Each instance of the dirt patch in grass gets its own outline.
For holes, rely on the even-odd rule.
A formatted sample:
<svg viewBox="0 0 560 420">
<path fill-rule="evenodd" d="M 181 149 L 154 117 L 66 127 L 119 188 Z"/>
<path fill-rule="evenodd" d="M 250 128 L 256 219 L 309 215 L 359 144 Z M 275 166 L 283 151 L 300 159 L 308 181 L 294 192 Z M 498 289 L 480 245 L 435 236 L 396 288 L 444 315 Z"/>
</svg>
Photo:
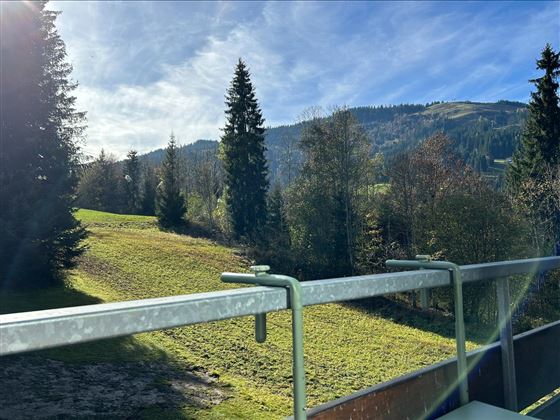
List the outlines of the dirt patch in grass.
<svg viewBox="0 0 560 420">
<path fill-rule="evenodd" d="M 93 417 L 128 418 L 137 418 L 144 410 L 156 408 L 167 411 L 177 410 L 185 406 L 200 408 L 209 408 L 227 399 L 229 395 L 228 389 L 218 383 L 217 378 L 202 372 L 191 372 L 180 369 L 172 365 L 158 362 L 135 362 L 74 364 L 32 356 L 3 358 L 0 363 L 0 418 L 13 420 L 35 418 L 89 418 Z"/>
</svg>

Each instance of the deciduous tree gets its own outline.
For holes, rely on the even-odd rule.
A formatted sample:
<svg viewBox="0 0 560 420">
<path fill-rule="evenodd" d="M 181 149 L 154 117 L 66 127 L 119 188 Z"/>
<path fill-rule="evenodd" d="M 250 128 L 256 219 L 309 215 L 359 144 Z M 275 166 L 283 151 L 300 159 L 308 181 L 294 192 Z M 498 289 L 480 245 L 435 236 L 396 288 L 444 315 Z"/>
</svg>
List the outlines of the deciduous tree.
<svg viewBox="0 0 560 420">
<path fill-rule="evenodd" d="M 520 219 L 504 195 L 492 189 L 485 180 L 470 167 L 462 162 L 453 152 L 451 139 L 442 134 L 436 134 L 415 148 L 398 156 L 389 166 L 388 173 L 390 184 L 386 193 L 381 197 L 377 206 L 370 214 L 370 247 L 366 249 L 371 259 L 369 265 L 373 268 L 383 267 L 386 258 L 414 258 L 416 254 L 431 254 L 434 258 L 448 260 L 460 264 L 488 262 L 526 256 L 525 236 L 526 232 Z M 467 315 L 488 321 L 494 320 L 494 290 L 491 284 L 482 284 L 465 287 L 465 310 Z M 449 289 L 434 292 L 440 306 L 451 310 L 453 302 Z"/>
<path fill-rule="evenodd" d="M 115 156 L 107 155 L 103 149 L 102 149 L 98 157 L 92 162 L 85 165 L 82 172 L 78 186 L 78 198 L 77 203 L 80 207 L 90 209 L 109 212 L 116 212 L 120 211 L 122 201 L 120 185 L 122 181 L 117 169 Z"/>
<path fill-rule="evenodd" d="M 368 167 L 370 163 L 370 143 L 365 133 L 351 113 L 345 109 L 337 109 L 327 117 L 316 115 L 307 122 L 303 129 L 300 144 L 304 157 L 304 162 L 299 176 L 290 192 L 290 221 L 296 253 L 306 261 L 308 274 L 312 276 L 332 276 L 353 274 L 355 267 L 355 249 L 362 225 L 363 213 L 361 205 L 366 196 Z"/>
<path fill-rule="evenodd" d="M 217 159 L 214 151 L 205 151 L 198 154 L 193 162 L 192 181 L 194 193 L 198 195 L 202 203 L 205 221 L 212 230 L 215 226 L 214 213 L 216 209 L 219 197 L 221 196 L 223 189 L 223 175 L 220 163 Z"/>
<path fill-rule="evenodd" d="M 149 164 L 145 164 L 143 168 L 143 179 L 142 196 L 142 200 L 141 204 L 142 214 L 147 215 L 155 215 L 155 211 L 156 189 L 158 182 L 157 176 L 153 167 Z"/>
</svg>

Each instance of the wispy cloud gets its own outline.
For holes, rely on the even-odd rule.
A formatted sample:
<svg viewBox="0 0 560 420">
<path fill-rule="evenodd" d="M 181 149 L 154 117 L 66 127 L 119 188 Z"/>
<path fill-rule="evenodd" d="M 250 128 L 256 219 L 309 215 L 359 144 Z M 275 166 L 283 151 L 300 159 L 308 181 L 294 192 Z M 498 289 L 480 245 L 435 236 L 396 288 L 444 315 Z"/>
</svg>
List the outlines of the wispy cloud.
<svg viewBox="0 0 560 420">
<path fill-rule="evenodd" d="M 50 7 L 63 11 L 59 26 L 80 84 L 77 94 L 80 107 L 88 111 L 89 126 L 86 152 L 97 153 L 102 147 L 122 157 L 131 146 L 143 152 L 164 145 L 172 129 L 184 143 L 201 138 L 218 138 L 223 121 L 224 95 L 238 57 L 247 60 L 267 124 L 291 123 L 302 110 L 313 105 L 329 106 L 338 104 L 355 105 L 463 99 L 467 100 L 528 99 L 530 88 L 526 81 L 534 75 L 534 59 L 547 40 L 559 48 L 560 3 L 481 2 L 357 3 L 285 2 L 258 3 L 104 2 L 53 2 Z"/>
</svg>

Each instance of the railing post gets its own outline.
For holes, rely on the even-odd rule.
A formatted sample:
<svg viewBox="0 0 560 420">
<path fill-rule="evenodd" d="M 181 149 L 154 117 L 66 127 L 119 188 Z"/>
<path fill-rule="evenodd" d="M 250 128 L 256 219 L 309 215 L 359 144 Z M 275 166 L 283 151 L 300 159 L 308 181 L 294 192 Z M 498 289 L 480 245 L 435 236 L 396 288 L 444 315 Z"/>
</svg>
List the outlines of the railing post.
<svg viewBox="0 0 560 420">
<path fill-rule="evenodd" d="M 500 338 L 502 369 L 504 388 L 504 394 L 505 408 L 515 412 L 518 408 L 516 380 L 513 341 L 513 335 L 511 319 L 511 311 L 509 291 L 509 281 L 507 277 L 503 277 L 496 280 L 497 293 L 498 321 Z"/>
<path fill-rule="evenodd" d="M 420 292 L 420 305 L 421 309 L 428 309 L 429 307 L 430 293 L 430 289 L 421 289 Z"/>
<path fill-rule="evenodd" d="M 430 293 L 430 289 L 424 288 L 420 290 L 420 308 L 424 310 L 429 308 Z M 422 261 L 422 260 L 426 260 L 427 255 L 418 255 L 417 254 L 416 259 Z M 422 268 L 419 269 L 422 270 Z"/>
<path fill-rule="evenodd" d="M 466 339 L 463 309 L 463 295 L 461 270 L 459 266 L 453 263 L 444 261 L 432 261 L 430 255 L 417 255 L 415 260 L 387 260 L 386 265 L 390 267 L 399 267 L 408 268 L 445 270 L 449 272 L 451 284 L 454 292 L 455 325 L 458 380 L 460 406 L 469 403 L 468 378 L 468 370 L 466 352 Z"/>
<path fill-rule="evenodd" d="M 304 420 L 307 418 L 306 413 L 306 383 L 304 361 L 303 324 L 303 302 L 302 289 L 298 280 L 288 276 L 268 274 L 269 266 L 252 266 L 253 275 L 230 273 L 222 273 L 221 277 L 222 281 L 229 283 L 243 283 L 263 286 L 287 288 L 289 292 L 289 306 L 292 311 L 292 361 L 294 404 L 294 420 Z M 256 341 L 261 343 L 266 340 L 266 313 L 256 314 L 255 321 L 255 333 Z"/>
<path fill-rule="evenodd" d="M 463 299 L 462 282 L 460 269 L 456 264 L 455 267 L 449 269 L 449 271 L 453 287 L 454 293 L 455 321 L 456 342 L 458 371 L 459 389 L 460 404 L 464 405 L 469 402 L 468 379 L 468 371 L 466 351 L 466 337 L 463 308 Z"/>
</svg>

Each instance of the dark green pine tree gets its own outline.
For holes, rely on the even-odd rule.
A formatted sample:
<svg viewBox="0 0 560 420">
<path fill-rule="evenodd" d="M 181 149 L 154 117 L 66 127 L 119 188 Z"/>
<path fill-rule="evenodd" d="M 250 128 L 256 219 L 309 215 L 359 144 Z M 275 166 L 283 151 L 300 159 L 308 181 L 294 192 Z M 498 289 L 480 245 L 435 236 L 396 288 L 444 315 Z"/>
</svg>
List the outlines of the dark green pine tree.
<svg viewBox="0 0 560 420">
<path fill-rule="evenodd" d="M 515 192 L 519 187 L 521 182 L 529 178 L 538 179 L 542 176 L 547 165 L 554 165 L 560 163 L 560 108 L 558 94 L 559 85 L 557 80 L 560 73 L 560 53 L 555 53 L 551 45 L 547 44 L 541 54 L 541 58 L 537 62 L 537 69 L 544 70 L 545 74 L 541 77 L 530 81 L 536 85 L 536 92 L 532 92 L 528 115 L 522 136 L 521 146 L 514 156 L 513 161 L 508 170 L 508 185 Z"/>
<path fill-rule="evenodd" d="M 161 169 L 160 180 L 156 193 L 156 213 L 159 223 L 165 227 L 177 227 L 184 223 L 183 217 L 186 211 L 186 202 L 184 197 L 180 190 L 179 175 L 179 158 L 177 152 L 177 146 L 174 135 L 171 134 L 166 153 Z"/>
<path fill-rule="evenodd" d="M 60 280 L 60 270 L 72 265 L 75 257 L 81 253 L 80 241 L 85 237 L 85 231 L 74 216 L 73 204 L 75 187 L 77 182 L 78 154 L 76 139 L 80 137 L 85 127 L 85 114 L 76 110 L 73 92 L 77 85 L 70 80 L 72 68 L 66 61 L 65 45 L 55 27 L 56 12 L 45 10 L 45 2 L 11 2 L 1 4 L 1 61 L 0 182 L 0 288 L 12 288 L 46 286 Z"/>
<path fill-rule="evenodd" d="M 272 250 L 286 252 L 290 249 L 290 239 L 289 228 L 286 215 L 286 208 L 281 188 L 277 183 L 271 191 L 268 198 L 268 211 L 266 227 L 266 236 L 267 242 Z"/>
<path fill-rule="evenodd" d="M 140 167 L 138 156 L 136 150 L 130 150 L 128 153 L 124 163 L 123 173 L 124 181 L 125 205 L 125 211 L 128 213 L 135 214 L 139 212 L 141 208 L 141 190 Z"/>
<path fill-rule="evenodd" d="M 291 241 L 285 203 L 282 190 L 279 184 L 275 184 L 268 194 L 267 205 L 267 221 L 261 239 L 254 248 L 254 257 L 257 263 L 269 264 L 273 270 L 277 272 L 292 272 L 294 267 L 294 259 L 292 255 Z"/>
<path fill-rule="evenodd" d="M 221 140 L 221 156 L 225 170 L 226 202 L 234 237 L 238 239 L 246 239 L 253 242 L 259 238 L 266 222 L 266 198 L 268 187 L 268 170 L 265 155 L 264 120 L 255 95 L 254 88 L 250 80 L 250 74 L 244 62 L 239 59 L 232 82 L 227 92 L 226 101 L 227 108 L 226 113 L 227 120 Z"/>
</svg>

